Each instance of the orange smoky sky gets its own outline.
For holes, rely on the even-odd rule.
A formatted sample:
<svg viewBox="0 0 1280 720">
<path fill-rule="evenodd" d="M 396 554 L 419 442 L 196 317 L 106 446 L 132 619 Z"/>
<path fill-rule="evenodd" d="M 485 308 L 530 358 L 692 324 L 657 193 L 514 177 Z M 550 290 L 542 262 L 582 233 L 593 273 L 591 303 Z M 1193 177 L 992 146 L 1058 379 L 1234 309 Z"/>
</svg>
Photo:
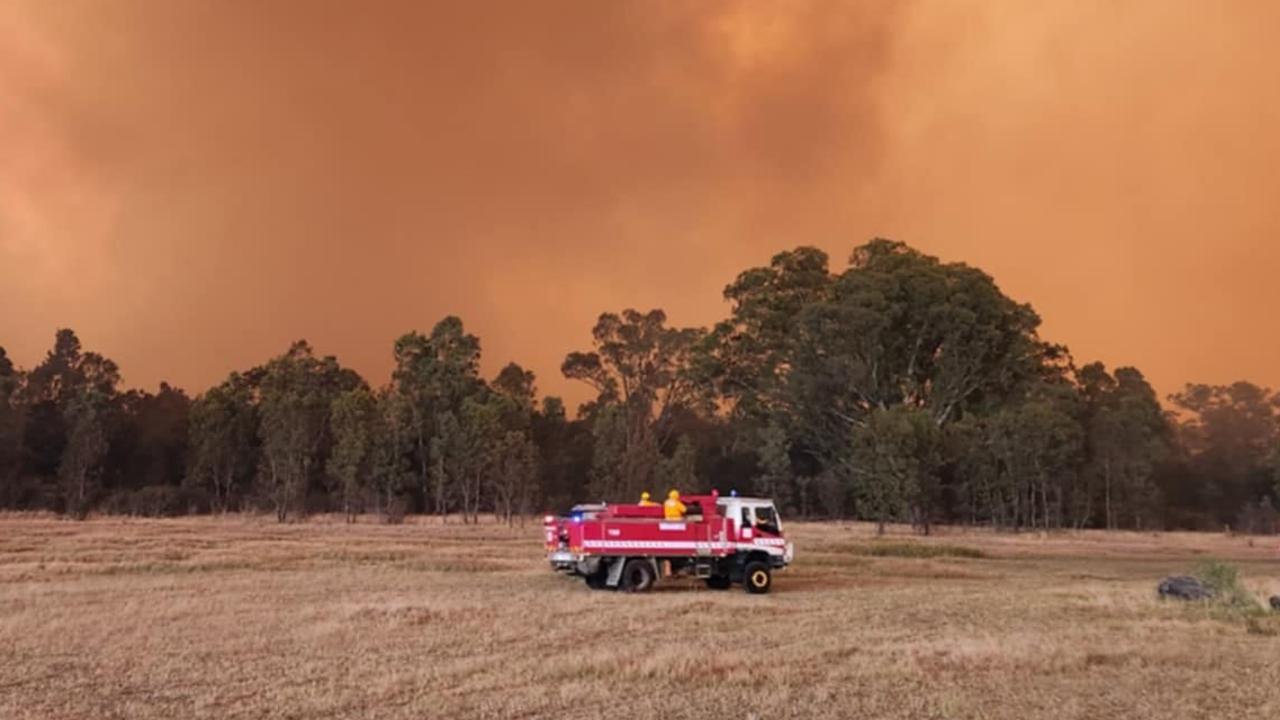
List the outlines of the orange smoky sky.
<svg viewBox="0 0 1280 720">
<path fill-rule="evenodd" d="M 727 313 L 719 292 L 738 272 L 796 244 L 820 245 L 840 268 L 852 247 L 876 235 L 904 240 L 930 253 L 979 265 L 1043 315 L 1045 337 L 1069 345 L 1078 359 L 1140 366 L 1165 393 L 1187 381 L 1280 383 L 1280 192 L 1279 4 L 1274 2 L 937 0 L 910 2 L 345 2 L 8 0 L 0 6 L 0 344 L 28 368 L 40 360 L 58 327 L 74 327 L 86 345 L 119 361 L 129 385 L 149 387 L 164 379 L 198 393 L 233 370 L 257 364 L 302 336 L 379 384 L 388 377 L 392 339 L 456 313 L 482 338 L 486 374 L 515 359 L 538 373 L 540 390 L 583 399 L 557 372 L 565 352 L 589 346 L 589 327 L 603 310 L 663 307 L 677 325 L 708 325 Z"/>
</svg>

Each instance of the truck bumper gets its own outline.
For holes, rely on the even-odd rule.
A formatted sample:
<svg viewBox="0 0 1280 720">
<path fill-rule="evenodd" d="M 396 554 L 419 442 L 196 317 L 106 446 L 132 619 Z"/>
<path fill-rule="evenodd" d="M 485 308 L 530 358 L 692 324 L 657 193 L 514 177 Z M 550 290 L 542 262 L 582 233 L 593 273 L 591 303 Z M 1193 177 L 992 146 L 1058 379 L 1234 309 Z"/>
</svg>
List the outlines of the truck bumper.
<svg viewBox="0 0 1280 720">
<path fill-rule="evenodd" d="M 574 568 L 581 559 L 581 556 L 565 551 L 556 551 L 548 554 L 548 560 L 555 570 L 565 570 Z"/>
</svg>

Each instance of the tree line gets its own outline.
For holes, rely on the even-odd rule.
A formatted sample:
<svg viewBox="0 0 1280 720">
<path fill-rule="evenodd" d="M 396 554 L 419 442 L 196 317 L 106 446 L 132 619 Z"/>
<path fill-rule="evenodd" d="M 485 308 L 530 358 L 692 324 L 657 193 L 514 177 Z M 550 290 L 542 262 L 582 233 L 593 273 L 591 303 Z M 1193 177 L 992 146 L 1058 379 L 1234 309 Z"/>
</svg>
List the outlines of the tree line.
<svg viewBox="0 0 1280 720">
<path fill-rule="evenodd" d="M 1275 504 L 1280 488 L 1280 396 L 1250 383 L 1187 386 L 1164 404 L 1137 368 L 1077 363 L 1065 347 L 1042 340 L 1035 310 L 1004 295 L 990 275 L 962 263 L 945 263 L 900 243 L 879 239 L 855 248 L 845 268 L 834 273 L 824 251 L 803 246 L 741 273 L 725 290 L 729 316 L 711 328 L 671 328 L 662 310 L 604 313 L 592 329 L 592 347 L 567 354 L 561 373 L 592 388 L 595 396 L 571 417 L 560 398 L 538 396 L 533 373 L 512 362 L 491 378 L 481 377 L 481 342 L 455 316 L 442 319 L 429 333 L 409 332 L 394 342 L 392 377 L 378 387 L 301 340 L 259 366 L 238 372 L 194 398 L 163 382 L 156 393 L 123 389 L 115 362 L 83 348 L 72 330 L 59 330 L 46 359 L 30 370 L 17 369 L 0 348 L 0 508 L 53 510 L 80 519 L 92 511 L 155 516 L 228 511 L 271 511 L 281 522 L 313 512 L 374 513 L 393 523 L 412 511 L 472 521 L 490 513 L 506 523 L 584 501 L 633 501 L 642 490 L 716 490 L 773 497 L 793 516 L 909 522 L 925 533 L 935 523 L 985 524 L 1003 528 L 1223 528 L 1270 533 L 1280 530 Z"/>
</svg>

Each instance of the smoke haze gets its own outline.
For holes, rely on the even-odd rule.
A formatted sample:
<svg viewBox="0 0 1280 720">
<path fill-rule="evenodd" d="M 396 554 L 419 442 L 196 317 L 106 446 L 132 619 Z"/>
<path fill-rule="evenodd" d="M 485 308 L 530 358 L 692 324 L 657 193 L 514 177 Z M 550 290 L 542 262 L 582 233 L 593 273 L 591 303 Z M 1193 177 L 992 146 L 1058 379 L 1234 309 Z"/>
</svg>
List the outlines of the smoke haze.
<svg viewBox="0 0 1280 720">
<path fill-rule="evenodd" d="M 590 345 L 589 328 L 602 310 L 663 307 L 676 324 L 710 324 L 728 312 L 719 292 L 737 273 L 799 243 L 823 246 L 839 269 L 852 247 L 876 235 L 903 240 L 931 254 L 980 266 L 1045 318 L 1044 337 L 1069 345 L 1078 359 L 1137 365 L 1166 393 L 1187 381 L 1280 383 L 1280 338 L 1271 321 L 1280 300 L 1280 184 L 1280 50 L 1274 41 L 1280 6 L 1269 2 L 539 2 L 488 3 L 196 2 L 18 2 L 0 7 L 0 343 L 25 367 L 38 363 L 58 327 L 73 327 L 88 346 L 115 359 L 134 387 L 170 380 L 195 392 L 280 352 L 301 336 L 379 384 L 389 371 L 392 339 L 456 313 L 483 341 L 486 375 L 512 359 L 537 371 L 541 391 L 583 398 L 558 375 L 564 353 Z"/>
</svg>

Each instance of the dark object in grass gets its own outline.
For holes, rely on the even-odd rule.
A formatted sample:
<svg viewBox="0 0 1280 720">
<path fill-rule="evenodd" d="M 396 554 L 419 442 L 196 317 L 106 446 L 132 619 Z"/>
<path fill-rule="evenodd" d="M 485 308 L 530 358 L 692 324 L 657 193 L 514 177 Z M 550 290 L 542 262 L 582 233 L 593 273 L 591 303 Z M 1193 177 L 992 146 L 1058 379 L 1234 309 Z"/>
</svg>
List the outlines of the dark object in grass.
<svg viewBox="0 0 1280 720">
<path fill-rule="evenodd" d="M 1214 591 L 1196 578 L 1188 576 L 1171 576 L 1161 581 L 1157 589 L 1159 595 L 1162 599 L 1167 598 L 1195 601 L 1212 599 L 1215 595 Z"/>
<path fill-rule="evenodd" d="M 1272 596 L 1269 600 L 1270 606 L 1273 610 L 1280 611 L 1280 595 Z"/>
</svg>

